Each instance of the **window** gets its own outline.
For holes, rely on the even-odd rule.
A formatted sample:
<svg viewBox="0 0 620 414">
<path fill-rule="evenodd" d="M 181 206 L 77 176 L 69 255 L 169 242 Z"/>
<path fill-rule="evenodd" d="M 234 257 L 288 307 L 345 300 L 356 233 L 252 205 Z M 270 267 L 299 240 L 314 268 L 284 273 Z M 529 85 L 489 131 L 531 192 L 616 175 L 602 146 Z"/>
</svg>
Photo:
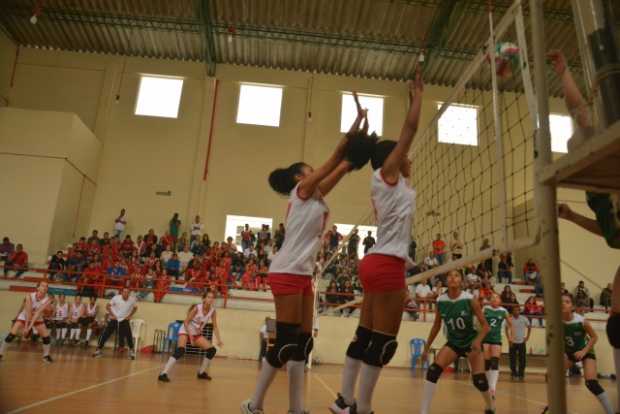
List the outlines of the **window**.
<svg viewBox="0 0 620 414">
<path fill-rule="evenodd" d="M 246 124 L 279 127 L 280 123 L 281 108 L 283 88 L 278 86 L 266 86 L 247 84 L 242 84 L 240 88 L 239 101 L 236 122 L 242 124 Z"/>
<path fill-rule="evenodd" d="M 552 152 L 564 153 L 568 153 L 567 143 L 573 134 L 574 130 L 572 120 L 570 116 L 555 114 L 550 114 L 549 116 Z"/>
<path fill-rule="evenodd" d="M 248 216 L 226 215 L 225 238 L 232 237 L 239 251 L 242 251 L 241 244 L 241 233 L 247 223 L 255 236 L 259 232 L 264 224 L 268 225 L 273 238 L 273 233 L 272 224 L 273 220 L 270 218 L 254 217 Z"/>
<path fill-rule="evenodd" d="M 372 236 L 376 241 L 377 235 L 377 226 L 372 226 L 358 225 L 358 235 L 360 238 L 358 246 L 358 257 L 360 258 L 364 256 L 364 250 L 363 241 L 367 236 L 369 231 L 371 232 Z M 337 231 L 345 237 L 352 231 L 354 225 L 348 224 L 335 224 L 337 228 Z"/>
<path fill-rule="evenodd" d="M 170 118 L 178 118 L 178 113 L 183 85 L 183 79 L 167 77 L 146 76 L 142 76 L 140 82 L 138 97 L 135 110 L 135 115 L 150 116 Z"/>
<path fill-rule="evenodd" d="M 381 136 L 383 131 L 383 116 L 384 98 L 379 96 L 360 95 L 358 94 L 360 103 L 363 108 L 368 109 L 369 133 L 375 132 L 377 135 Z M 340 131 L 344 133 L 348 132 L 357 115 L 357 110 L 352 93 L 346 92 L 342 94 L 341 123 Z"/>
<path fill-rule="evenodd" d="M 438 121 L 438 142 L 473 146 L 478 146 L 478 108 L 474 106 L 458 104 L 450 104 L 446 110 L 441 116 Z M 438 103 L 439 110 L 444 103 Z"/>
</svg>

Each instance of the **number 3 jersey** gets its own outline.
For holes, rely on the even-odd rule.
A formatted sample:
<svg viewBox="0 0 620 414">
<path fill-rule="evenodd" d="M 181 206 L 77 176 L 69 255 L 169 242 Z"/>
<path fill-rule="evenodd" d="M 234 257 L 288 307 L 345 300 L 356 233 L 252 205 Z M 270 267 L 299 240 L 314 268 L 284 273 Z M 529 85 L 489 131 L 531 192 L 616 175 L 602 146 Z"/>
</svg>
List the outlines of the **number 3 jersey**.
<svg viewBox="0 0 620 414">
<path fill-rule="evenodd" d="M 586 331 L 584 327 L 584 317 L 574 312 L 573 317 L 570 321 L 564 321 L 565 352 L 569 354 L 573 354 L 585 348 L 589 339 Z M 589 353 L 593 353 L 593 348 Z"/>
<path fill-rule="evenodd" d="M 437 301 L 438 310 L 444 322 L 447 332 L 448 343 L 459 348 L 469 348 L 478 334 L 474 326 L 474 317 L 471 305 L 473 297 L 470 293 L 462 291 L 460 296 L 454 299 L 450 298 L 447 293 L 440 296 Z"/>
<path fill-rule="evenodd" d="M 508 312 L 505 308 L 501 307 L 496 308 L 486 305 L 483 309 L 484 316 L 490 326 L 490 330 L 483 342 L 494 344 L 502 344 L 502 334 L 501 330 L 504 320 L 506 320 L 508 316 Z"/>
</svg>

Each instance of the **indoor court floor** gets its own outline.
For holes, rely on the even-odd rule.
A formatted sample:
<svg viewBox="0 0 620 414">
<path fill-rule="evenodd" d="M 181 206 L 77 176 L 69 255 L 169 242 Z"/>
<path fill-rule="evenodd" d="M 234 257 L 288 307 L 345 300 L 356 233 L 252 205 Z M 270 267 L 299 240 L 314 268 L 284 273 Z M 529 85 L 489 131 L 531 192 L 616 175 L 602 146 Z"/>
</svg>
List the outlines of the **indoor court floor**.
<svg viewBox="0 0 620 414">
<path fill-rule="evenodd" d="M 89 356 L 92 349 L 65 348 L 52 353 L 56 363 L 47 365 L 42 362 L 40 350 L 22 348 L 8 350 L 0 366 L 0 413 L 19 413 L 108 414 L 112 412 L 135 414 L 140 413 L 239 413 L 239 403 L 252 394 L 259 363 L 253 361 L 216 358 L 211 369 L 212 381 L 197 380 L 195 376 L 198 365 L 198 358 L 188 358 L 173 368 L 170 383 L 158 383 L 157 376 L 166 357 L 162 355 L 140 355 L 135 362 L 112 354 L 112 350 L 106 350 L 106 356 L 96 360 Z M 374 409 L 376 414 L 418 414 L 423 382 L 419 374 L 414 377 L 408 369 L 387 368 L 384 372 L 376 388 Z M 504 374 L 498 386 L 497 401 L 497 414 L 538 414 L 544 409 L 546 388 L 542 375 L 532 376 L 527 383 L 511 383 Z M 483 401 L 466 375 L 445 374 L 440 381 L 432 409 L 433 414 L 472 413 L 483 413 Z M 306 407 L 313 413 L 329 413 L 327 408 L 332 402 L 339 387 L 341 366 L 319 365 L 307 373 Z M 569 414 L 594 414 L 603 412 L 596 400 L 579 380 L 568 386 Z M 282 371 L 276 378 L 267 396 L 265 410 L 266 414 L 286 414 L 288 397 L 286 372 Z M 615 401 L 615 385 L 607 380 L 601 380 L 602 385 L 610 392 L 611 399 Z"/>
</svg>

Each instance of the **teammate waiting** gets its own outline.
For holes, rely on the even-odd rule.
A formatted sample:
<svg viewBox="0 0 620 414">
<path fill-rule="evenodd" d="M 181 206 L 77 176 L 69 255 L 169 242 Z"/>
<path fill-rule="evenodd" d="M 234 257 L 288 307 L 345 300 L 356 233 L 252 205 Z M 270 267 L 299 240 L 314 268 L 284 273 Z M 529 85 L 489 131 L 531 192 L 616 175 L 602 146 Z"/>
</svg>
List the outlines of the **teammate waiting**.
<svg viewBox="0 0 620 414">
<path fill-rule="evenodd" d="M 512 341 L 511 335 L 512 329 L 511 318 L 507 310 L 501 306 L 501 300 L 498 294 L 491 295 L 490 305 L 483 306 L 483 314 L 490 327 L 490 331 L 483 341 L 483 350 L 484 354 L 486 375 L 489 383 L 489 392 L 494 400 L 499 376 L 499 360 L 501 355 L 502 341 L 502 334 L 501 330 L 505 320 L 506 335 L 510 344 Z"/>
<path fill-rule="evenodd" d="M 125 339 L 130 350 L 128 355 L 131 360 L 135 359 L 134 344 L 129 321 L 138 309 L 136 305 L 137 299 L 132 294 L 130 297 L 130 291 L 127 287 L 121 289 L 121 294 L 115 295 L 105 307 L 109 314 L 109 320 L 100 338 L 96 349 L 93 355 L 96 358 L 102 356 L 102 350 L 106 342 L 112 334 L 116 331 L 119 337 L 119 343 L 122 344 Z"/>
<path fill-rule="evenodd" d="M 359 264 L 359 275 L 364 291 L 360 320 L 353 339 L 346 352 L 342 381 L 341 393 L 330 407 L 331 412 L 338 414 L 356 413 L 365 414 L 371 413 L 372 396 L 382 368 L 390 362 L 397 349 L 396 337 L 399 330 L 407 296 L 405 281 L 405 264 L 414 265 L 408 255 L 411 233 L 415 191 L 406 184 L 411 168 L 411 163 L 407 156 L 418 126 L 422 102 L 423 84 L 420 73 L 416 70 L 416 80 L 409 83 L 410 108 L 402 128 L 398 142 L 387 140 L 374 143 L 371 155 L 371 163 L 374 171 L 371 183 L 371 200 L 375 209 L 378 226 L 377 242 Z M 360 379 L 357 404 L 354 395 L 358 375 Z"/>
<path fill-rule="evenodd" d="M 64 294 L 58 294 L 58 302 L 55 304 L 53 321 L 56 334 L 56 338 L 55 343 L 57 345 L 63 344 L 66 339 L 68 322 L 69 312 L 69 306 L 66 302 L 66 298 Z"/>
<path fill-rule="evenodd" d="M 86 330 L 85 338 L 83 344 L 84 347 L 87 347 L 90 341 L 93 332 L 93 328 L 97 326 L 98 306 L 96 302 L 97 298 L 94 296 L 92 296 L 89 302 L 86 306 L 86 311 L 84 316 L 81 320 L 81 326 L 83 330 Z"/>
<path fill-rule="evenodd" d="M 173 354 L 168 360 L 164 368 L 157 379 L 163 382 L 170 382 L 168 374 L 177 361 L 185 354 L 185 348 L 188 342 L 193 346 L 198 347 L 206 351 L 197 375 L 198 379 L 212 380 L 208 374 L 208 370 L 212 361 L 216 354 L 217 350 L 213 344 L 202 335 L 204 326 L 208 323 L 212 323 L 215 340 L 215 344 L 219 347 L 223 346 L 217 322 L 215 305 L 214 307 L 215 294 L 212 290 L 202 295 L 202 303 L 192 306 L 184 322 L 179 331 L 177 347 Z"/>
<path fill-rule="evenodd" d="M 481 352 L 483 340 L 491 330 L 482 312 L 479 302 L 469 293 L 462 291 L 462 274 L 456 270 L 450 270 L 447 276 L 447 292 L 437 299 L 437 308 L 434 322 L 423 352 L 422 361 L 427 359 L 429 350 L 439 331 L 443 319 L 446 328 L 448 341 L 440 350 L 433 364 L 429 367 L 424 385 L 424 391 L 420 414 L 428 414 L 437 383 L 445 368 L 454 362 L 457 358 L 462 356 L 467 358 L 471 367 L 474 386 L 481 392 L 486 405 L 485 414 L 495 414 L 495 405 L 489 390 L 489 384 L 484 369 L 484 358 Z M 474 317 L 479 321 L 479 332 L 474 328 Z"/>
<path fill-rule="evenodd" d="M 4 340 L 0 344 L 0 361 L 3 359 L 6 346 L 13 341 L 20 331 L 24 337 L 32 329 L 42 338 L 43 348 L 43 361 L 47 363 L 52 363 L 53 361 L 50 355 L 51 340 L 49 332 L 46 327 L 43 320 L 43 313 L 50 303 L 50 299 L 48 295 L 48 283 L 44 281 L 37 283 L 36 291 L 26 295 L 25 302 L 22 310 L 17 317 L 9 333 Z"/>
<path fill-rule="evenodd" d="M 85 311 L 84 305 L 82 304 L 80 296 L 75 296 L 74 301 L 70 307 L 70 313 L 69 322 L 70 336 L 69 340 L 72 345 L 78 344 L 79 340 L 81 331 L 80 326 L 80 320 L 84 317 Z"/>
</svg>

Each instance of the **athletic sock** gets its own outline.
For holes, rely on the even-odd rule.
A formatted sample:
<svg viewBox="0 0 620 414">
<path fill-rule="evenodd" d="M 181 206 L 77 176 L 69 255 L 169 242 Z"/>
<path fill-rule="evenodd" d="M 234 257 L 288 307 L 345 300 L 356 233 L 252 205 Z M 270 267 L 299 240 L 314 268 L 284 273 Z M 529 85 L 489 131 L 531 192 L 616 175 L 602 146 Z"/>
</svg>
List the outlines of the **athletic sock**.
<svg viewBox="0 0 620 414">
<path fill-rule="evenodd" d="M 92 334 L 92 329 L 88 328 L 90 329 L 87 329 L 86 334 L 86 342 L 89 342 Z"/>
<path fill-rule="evenodd" d="M 345 403 L 350 406 L 354 403 L 355 399 L 355 389 L 360 370 L 362 365 L 362 361 L 346 356 L 344 366 L 342 377 L 342 387 L 341 394 L 343 398 Z"/>
<path fill-rule="evenodd" d="M 61 336 L 61 333 L 62 329 L 57 329 L 56 332 L 56 339 L 59 340 L 60 340 Z"/>
<path fill-rule="evenodd" d="M 45 357 L 49 356 L 51 345 L 49 344 L 43 344 L 43 356 Z"/>
<path fill-rule="evenodd" d="M 613 353 L 614 361 L 615 363 L 616 383 L 618 399 L 617 406 L 618 407 L 617 412 L 620 412 L 620 349 L 613 348 Z"/>
<path fill-rule="evenodd" d="M 429 414 L 432 401 L 437 385 L 437 384 L 427 380 L 424 380 L 424 386 L 423 395 L 420 414 Z"/>
<path fill-rule="evenodd" d="M 614 414 L 614 411 L 611 403 L 606 392 L 604 392 L 596 396 L 601 404 L 605 410 L 606 414 Z"/>
<path fill-rule="evenodd" d="M 70 331 L 70 338 L 68 339 L 73 340 L 76 335 L 76 331 L 73 327 Z"/>
<path fill-rule="evenodd" d="M 61 333 L 61 334 L 63 341 L 66 337 L 67 332 L 67 328 L 62 328 Z"/>
<path fill-rule="evenodd" d="M 490 390 L 494 393 L 496 391 L 499 375 L 499 370 L 490 370 L 486 372 L 488 381 L 489 383 Z"/>
<path fill-rule="evenodd" d="M 203 357 L 202 360 L 201 367 L 200 365 L 199 373 L 206 373 L 210 365 L 211 360 L 205 357 Z"/>
<path fill-rule="evenodd" d="M 488 410 L 495 410 L 495 406 L 493 400 L 489 391 L 484 391 L 486 392 L 481 392 L 481 394 L 485 402 L 486 408 Z"/>
<path fill-rule="evenodd" d="M 161 373 L 164 374 L 168 374 L 168 373 L 172 367 L 173 367 L 177 360 L 174 357 L 170 356 L 164 368 Z"/>
<path fill-rule="evenodd" d="M 373 393 L 381 372 L 381 367 L 378 367 L 362 363 L 360 374 L 359 387 L 358 391 L 357 412 L 360 414 L 371 414 L 371 405 Z"/>
<path fill-rule="evenodd" d="M 261 370 L 258 377 L 254 394 L 251 400 L 250 408 L 253 410 L 262 409 L 266 393 L 274 378 L 277 372 L 277 368 L 274 367 L 264 358 L 262 362 Z"/>
<path fill-rule="evenodd" d="M 289 384 L 289 411 L 293 413 L 302 413 L 304 406 L 304 377 L 305 361 L 299 361 L 289 360 L 287 363 L 287 369 Z"/>
</svg>

